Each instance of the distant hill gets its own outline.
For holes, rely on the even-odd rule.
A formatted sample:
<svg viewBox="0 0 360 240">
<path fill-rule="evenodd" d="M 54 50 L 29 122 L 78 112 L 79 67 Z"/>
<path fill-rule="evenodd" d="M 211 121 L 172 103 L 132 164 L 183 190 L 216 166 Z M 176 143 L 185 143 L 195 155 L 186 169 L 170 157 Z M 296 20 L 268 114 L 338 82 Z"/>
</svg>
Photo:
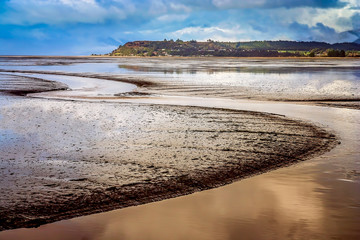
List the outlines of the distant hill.
<svg viewBox="0 0 360 240">
<path fill-rule="evenodd" d="M 209 40 L 205 42 L 189 41 L 176 40 L 176 41 L 166 39 L 163 41 L 136 41 L 127 43 L 113 51 L 110 55 L 115 56 L 218 56 L 241 57 L 276 57 L 299 56 L 333 56 L 337 57 L 352 56 L 356 56 L 360 55 L 360 44 L 356 43 L 341 43 L 331 44 L 323 42 L 307 42 L 285 41 L 262 41 L 240 42 L 220 42 Z"/>
</svg>

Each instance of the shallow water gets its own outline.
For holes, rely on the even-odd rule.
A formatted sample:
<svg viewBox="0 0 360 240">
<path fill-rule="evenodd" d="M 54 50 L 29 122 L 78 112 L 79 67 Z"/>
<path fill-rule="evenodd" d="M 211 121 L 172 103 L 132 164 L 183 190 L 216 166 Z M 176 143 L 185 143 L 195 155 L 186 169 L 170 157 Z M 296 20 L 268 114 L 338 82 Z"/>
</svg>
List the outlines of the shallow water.
<svg viewBox="0 0 360 240">
<path fill-rule="evenodd" d="M 253 59 L 241 58 L 237 59 L 209 58 L 190 59 L 134 58 L 110 58 L 58 59 L 54 58 L 24 59 L 15 59 L 0 58 L 0 69 L 47 71 L 82 73 L 102 73 L 119 76 L 124 75 L 138 76 L 150 78 L 156 82 L 176 83 L 181 85 L 231 87 L 233 91 L 232 95 L 241 94 L 249 96 L 256 95 L 267 95 L 273 99 L 280 98 L 312 99 L 317 98 L 360 99 L 360 65 L 357 59 L 336 60 L 328 59 Z"/>
<path fill-rule="evenodd" d="M 118 101 L 165 104 L 203 106 L 257 111 L 274 113 L 314 123 L 334 132 L 341 139 L 341 144 L 331 151 L 321 156 L 308 161 L 240 181 L 227 186 L 190 195 L 135 207 L 62 221 L 42 226 L 36 229 L 23 229 L 0 232 L 0 239 L 144 239 L 286 239 L 358 239 L 360 235 L 360 152 L 360 111 L 355 110 L 292 104 L 288 103 L 189 97 L 156 97 L 158 98 L 120 99 L 112 101 Z M 356 76 L 353 80 L 357 85 L 359 80 Z M 313 79 L 321 83 L 323 79 Z M 331 72 L 323 71 L 330 76 Z"/>
<path fill-rule="evenodd" d="M 120 93 L 130 92 L 136 89 L 136 85 L 117 81 L 111 81 L 111 85 L 106 81 L 94 78 L 79 77 L 73 76 L 68 76 L 45 74 L 26 74 L 16 73 L 12 75 L 20 76 L 31 77 L 49 80 L 50 81 L 54 81 L 61 82 L 67 85 L 71 91 L 53 91 L 52 94 L 60 94 L 65 97 L 68 96 L 82 96 L 93 97 L 95 96 L 100 97 L 113 96 Z M 36 95 L 40 96 L 44 93 L 38 93 Z"/>
</svg>

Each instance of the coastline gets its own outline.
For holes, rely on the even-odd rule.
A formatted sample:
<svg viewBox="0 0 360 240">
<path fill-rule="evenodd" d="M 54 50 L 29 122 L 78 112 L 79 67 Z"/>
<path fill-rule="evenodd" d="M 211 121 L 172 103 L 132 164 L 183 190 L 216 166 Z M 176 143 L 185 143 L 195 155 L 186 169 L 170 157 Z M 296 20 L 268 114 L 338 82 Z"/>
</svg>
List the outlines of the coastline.
<svg viewBox="0 0 360 240">
<path fill-rule="evenodd" d="M 312 60 L 310 59 L 317 60 L 315 59 L 324 60 L 359 60 L 360 57 L 298 57 L 294 56 L 290 57 L 281 57 L 283 56 L 277 57 L 228 57 L 206 56 L 150 56 L 152 57 L 144 56 L 121 56 L 101 55 L 97 55 L 95 56 L 89 55 L 59 56 L 53 55 L 0 55 L 0 58 L 25 58 L 23 59 L 30 58 L 51 58 L 68 59 L 72 59 L 91 58 L 89 59 L 98 58 L 128 58 L 151 59 L 210 59 L 266 59 L 293 59 Z"/>
</svg>

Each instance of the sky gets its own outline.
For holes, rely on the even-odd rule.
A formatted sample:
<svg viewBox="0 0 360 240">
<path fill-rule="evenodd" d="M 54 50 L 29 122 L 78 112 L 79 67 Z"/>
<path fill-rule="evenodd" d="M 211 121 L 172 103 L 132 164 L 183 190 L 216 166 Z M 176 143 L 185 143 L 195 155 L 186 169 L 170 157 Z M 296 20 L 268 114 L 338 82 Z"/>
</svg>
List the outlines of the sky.
<svg viewBox="0 0 360 240">
<path fill-rule="evenodd" d="M 0 55 L 83 55 L 108 53 L 129 41 L 142 40 L 158 40 L 169 39 L 196 40 L 200 41 L 210 39 L 218 41 L 285 40 L 339 42 L 351 42 L 360 38 L 360 0 L 185 0 L 0 0 Z"/>
</svg>

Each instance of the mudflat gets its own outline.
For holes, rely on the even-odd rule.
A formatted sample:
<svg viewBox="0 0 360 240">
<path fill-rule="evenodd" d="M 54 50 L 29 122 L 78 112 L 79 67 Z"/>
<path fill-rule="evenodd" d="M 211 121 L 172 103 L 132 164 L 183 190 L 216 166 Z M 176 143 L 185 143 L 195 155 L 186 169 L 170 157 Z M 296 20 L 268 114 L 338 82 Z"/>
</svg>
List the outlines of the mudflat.
<svg viewBox="0 0 360 240">
<path fill-rule="evenodd" d="M 305 160 L 331 149 L 339 142 L 335 135 L 313 124 L 267 113 L 198 107 L 111 102 L 105 99 L 157 96 L 157 94 L 195 96 L 204 97 L 235 98 L 271 98 L 281 84 L 271 88 L 271 95 L 266 95 L 267 85 L 260 90 L 249 87 L 233 86 L 230 78 L 227 85 L 216 78 L 209 85 L 199 72 L 200 80 L 189 81 L 155 76 L 106 74 L 101 72 L 94 73 L 45 71 L 34 68 L 45 65 L 31 62 L 30 67 L 36 70 L 2 69 L 0 89 L 5 93 L 0 95 L 0 150 L 1 154 L 0 173 L 3 177 L 0 186 L 0 230 L 24 227 L 33 227 L 63 219 L 151 202 L 220 186 L 240 179 Z M 69 86 L 65 84 L 28 76 L 32 74 L 46 74 L 114 80 L 135 84 L 139 87 L 131 93 L 117 94 L 107 97 L 100 95 L 96 97 L 76 97 L 76 93 L 69 98 L 62 95 Z M 49 94 L 31 95 L 39 98 L 12 95 L 58 90 Z M 338 98 L 353 95 L 345 89 Z M 83 92 L 93 93 L 97 88 L 83 88 Z M 321 97 L 331 95 L 332 84 Z M 312 95 L 312 88 L 299 97 Z M 286 94 L 296 100 L 290 91 Z M 66 66 L 57 62 L 55 65 Z M 48 99 L 52 96 L 58 99 Z"/>
<path fill-rule="evenodd" d="M 66 218 L 140 204 L 186 194 L 226 184 L 238 179 L 246 177 L 303 160 L 328 150 L 335 145 L 336 139 L 333 135 L 315 126 L 276 115 L 253 112 L 192 107 L 148 105 L 142 104 L 96 103 L 23 98 L 18 96 L 10 100 L 4 96 L 0 100 L 7 103 L 0 108 L 1 120 L 1 164 L 0 173 L 3 177 L 0 186 L 1 204 L 0 208 L 1 230 L 22 227 L 32 227 Z"/>
</svg>

